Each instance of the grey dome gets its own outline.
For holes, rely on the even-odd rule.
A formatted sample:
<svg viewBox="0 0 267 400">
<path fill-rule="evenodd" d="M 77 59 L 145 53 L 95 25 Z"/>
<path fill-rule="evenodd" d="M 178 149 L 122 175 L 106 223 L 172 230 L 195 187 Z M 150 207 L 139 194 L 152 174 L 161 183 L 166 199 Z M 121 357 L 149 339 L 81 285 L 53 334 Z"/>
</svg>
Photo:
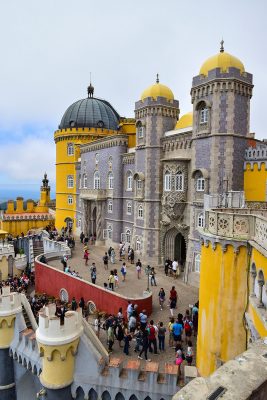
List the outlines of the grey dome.
<svg viewBox="0 0 267 400">
<path fill-rule="evenodd" d="M 110 103 L 104 100 L 98 98 L 88 97 L 88 98 L 80 100 L 70 105 L 64 114 L 58 129 L 75 128 L 103 128 L 113 130 L 118 130 L 120 116 L 110 104 Z"/>
</svg>

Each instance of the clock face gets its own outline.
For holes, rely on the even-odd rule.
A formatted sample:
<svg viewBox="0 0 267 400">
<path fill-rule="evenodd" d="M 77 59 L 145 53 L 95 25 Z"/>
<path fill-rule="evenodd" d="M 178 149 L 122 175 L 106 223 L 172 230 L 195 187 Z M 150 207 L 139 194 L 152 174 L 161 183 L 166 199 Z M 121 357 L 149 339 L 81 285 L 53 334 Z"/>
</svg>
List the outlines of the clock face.
<svg viewBox="0 0 267 400">
<path fill-rule="evenodd" d="M 98 120 L 97 125 L 99 128 L 103 128 L 104 124 L 103 121 L 99 121 Z"/>
</svg>

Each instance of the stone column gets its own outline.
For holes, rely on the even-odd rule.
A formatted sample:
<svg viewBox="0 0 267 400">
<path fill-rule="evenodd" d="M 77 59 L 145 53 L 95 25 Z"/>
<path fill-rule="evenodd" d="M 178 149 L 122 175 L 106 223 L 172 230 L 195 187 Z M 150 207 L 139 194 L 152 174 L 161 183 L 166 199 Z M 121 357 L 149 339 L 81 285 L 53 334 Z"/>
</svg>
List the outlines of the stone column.
<svg viewBox="0 0 267 400">
<path fill-rule="evenodd" d="M 264 281 L 264 280 L 260 278 L 258 279 L 259 291 L 259 299 L 258 308 L 264 308 L 264 304 L 262 300 L 263 289 Z"/>
<path fill-rule="evenodd" d="M 255 291 L 255 284 L 256 274 L 257 276 L 256 270 L 252 270 L 250 271 L 251 277 L 251 284 L 250 295 L 251 297 L 255 297 L 256 296 Z"/>
<path fill-rule="evenodd" d="M 104 203 L 99 201 L 97 202 L 96 221 L 96 245 L 103 245 L 104 243 L 103 237 L 104 221 Z"/>
</svg>

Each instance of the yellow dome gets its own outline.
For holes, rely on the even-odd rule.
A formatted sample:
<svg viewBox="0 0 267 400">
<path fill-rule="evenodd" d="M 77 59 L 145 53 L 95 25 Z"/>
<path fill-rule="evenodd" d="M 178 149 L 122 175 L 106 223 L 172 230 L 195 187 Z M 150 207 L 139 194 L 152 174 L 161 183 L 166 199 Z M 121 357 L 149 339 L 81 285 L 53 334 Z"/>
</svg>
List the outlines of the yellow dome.
<svg viewBox="0 0 267 400">
<path fill-rule="evenodd" d="M 170 101 L 174 100 L 174 96 L 172 91 L 166 86 L 160 83 L 159 82 L 158 76 L 157 74 L 157 79 L 155 84 L 145 89 L 141 96 L 141 100 L 143 100 L 149 97 L 152 97 L 155 101 L 157 98 L 158 97 L 163 97 Z"/>
<path fill-rule="evenodd" d="M 229 67 L 233 67 L 237 69 L 242 73 L 244 73 L 245 69 L 243 63 L 237 58 L 226 52 L 224 52 L 223 41 L 221 43 L 220 53 L 217 54 L 209 58 L 205 61 L 201 67 L 199 74 L 201 74 L 205 76 L 207 76 L 209 71 L 214 70 L 212 69 L 220 68 L 221 72 L 223 73 L 228 72 Z"/>
<path fill-rule="evenodd" d="M 175 130 L 179 129 L 183 129 L 188 127 L 192 127 L 193 123 L 193 112 L 189 112 L 185 114 L 177 121 L 175 128 Z"/>
</svg>

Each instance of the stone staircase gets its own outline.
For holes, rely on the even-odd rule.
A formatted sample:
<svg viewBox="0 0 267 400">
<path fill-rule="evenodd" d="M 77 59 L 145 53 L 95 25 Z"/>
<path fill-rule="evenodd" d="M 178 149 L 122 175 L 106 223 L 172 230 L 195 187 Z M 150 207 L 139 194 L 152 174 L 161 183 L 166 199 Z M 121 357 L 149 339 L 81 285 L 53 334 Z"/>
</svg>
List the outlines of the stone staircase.
<svg viewBox="0 0 267 400">
<path fill-rule="evenodd" d="M 33 328 L 30 320 L 24 306 L 23 305 L 22 303 L 22 311 L 25 322 L 26 323 L 27 329 L 31 329 L 32 330 Z"/>
</svg>

